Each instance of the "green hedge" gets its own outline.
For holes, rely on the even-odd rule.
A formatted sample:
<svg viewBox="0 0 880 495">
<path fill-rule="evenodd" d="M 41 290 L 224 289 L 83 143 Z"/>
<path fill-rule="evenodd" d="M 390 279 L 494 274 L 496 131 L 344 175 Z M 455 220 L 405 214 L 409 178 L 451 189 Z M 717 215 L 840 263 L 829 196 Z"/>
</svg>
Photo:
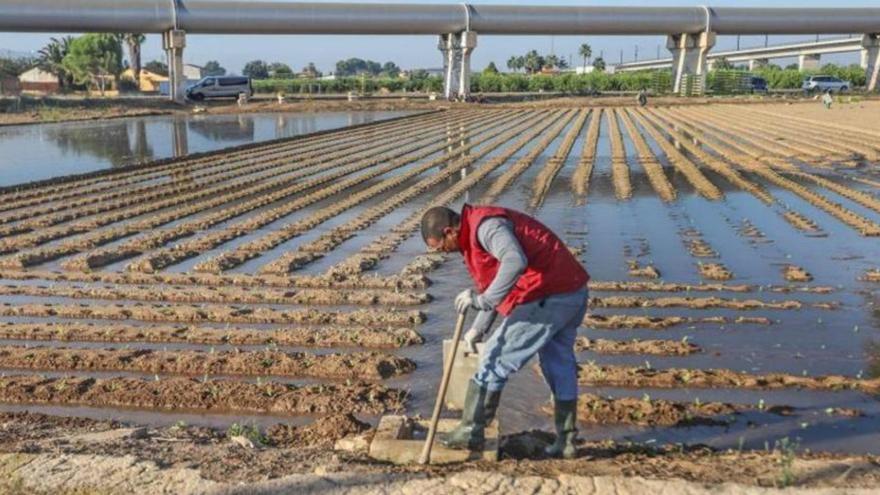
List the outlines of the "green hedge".
<svg viewBox="0 0 880 495">
<path fill-rule="evenodd" d="M 370 78 L 364 79 L 353 77 L 331 80 L 287 79 L 274 79 L 254 80 L 252 84 L 255 92 L 260 93 L 274 93 L 281 92 L 287 94 L 310 93 L 345 93 L 349 91 L 356 91 L 377 92 L 383 90 L 394 92 L 404 91 L 409 92 L 419 92 L 442 91 L 443 87 L 442 79 L 438 77 L 429 77 L 424 79 L 410 80 L 395 78 Z"/>
<path fill-rule="evenodd" d="M 599 72 L 584 74 L 569 73 L 554 75 L 543 74 L 531 75 L 512 73 L 474 73 L 471 79 L 471 91 L 479 93 L 518 92 L 535 92 L 542 91 L 575 94 L 586 94 L 596 91 L 637 91 L 641 89 L 650 89 L 657 93 L 669 92 L 671 87 L 671 70 L 626 72 L 614 74 Z M 259 93 L 271 93 L 282 92 L 286 94 L 313 93 L 341 93 L 363 90 L 370 93 L 386 90 L 392 92 L 443 92 L 443 82 L 441 77 L 434 76 L 413 80 L 393 78 L 371 78 L 347 77 L 334 80 L 278 79 L 253 80 L 254 90 Z M 865 71 L 859 65 L 839 66 L 829 64 L 816 71 L 800 71 L 772 66 L 756 70 L 750 73 L 763 77 L 772 89 L 799 89 L 804 78 L 816 74 L 831 75 L 851 82 L 854 87 L 865 86 Z M 707 86 L 718 93 L 730 92 L 734 76 L 746 72 L 733 70 L 720 70 L 710 72 L 707 77 Z"/>
</svg>

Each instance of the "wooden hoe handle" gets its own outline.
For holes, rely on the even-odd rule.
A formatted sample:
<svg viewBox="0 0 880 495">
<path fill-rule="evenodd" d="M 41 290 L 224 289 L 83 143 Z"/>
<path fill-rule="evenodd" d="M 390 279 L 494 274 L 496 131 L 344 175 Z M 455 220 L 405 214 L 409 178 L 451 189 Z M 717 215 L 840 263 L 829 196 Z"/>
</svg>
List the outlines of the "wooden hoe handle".
<svg viewBox="0 0 880 495">
<path fill-rule="evenodd" d="M 453 336 L 451 350 L 448 358 L 444 364 L 443 374 L 440 386 L 435 403 L 432 416 L 424 446 L 418 462 L 423 465 L 428 464 L 430 460 L 430 456 L 439 419 L 446 396 L 451 375 L 465 321 L 466 311 L 459 314 L 457 320 Z"/>
</svg>

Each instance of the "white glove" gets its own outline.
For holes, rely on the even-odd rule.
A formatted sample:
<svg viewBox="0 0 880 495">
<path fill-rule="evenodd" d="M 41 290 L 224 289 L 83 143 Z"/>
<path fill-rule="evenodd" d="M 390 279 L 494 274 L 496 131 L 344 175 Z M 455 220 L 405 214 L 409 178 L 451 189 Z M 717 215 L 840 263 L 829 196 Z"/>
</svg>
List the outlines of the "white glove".
<svg viewBox="0 0 880 495">
<path fill-rule="evenodd" d="M 476 344 L 482 340 L 482 334 L 476 328 L 470 328 L 464 335 L 462 341 L 465 347 L 465 354 L 477 354 L 478 352 L 476 346 Z"/>
<path fill-rule="evenodd" d="M 476 296 L 473 290 L 467 289 L 458 294 L 455 299 L 454 304 L 456 310 L 458 314 L 464 314 L 468 309 L 476 307 Z"/>
</svg>

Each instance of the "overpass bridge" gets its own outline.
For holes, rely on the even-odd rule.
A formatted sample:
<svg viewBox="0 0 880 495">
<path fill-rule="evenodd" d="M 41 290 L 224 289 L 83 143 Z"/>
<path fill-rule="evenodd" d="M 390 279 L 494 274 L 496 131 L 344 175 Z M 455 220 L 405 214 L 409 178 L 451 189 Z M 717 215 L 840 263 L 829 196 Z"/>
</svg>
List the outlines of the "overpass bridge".
<svg viewBox="0 0 880 495">
<path fill-rule="evenodd" d="M 865 47 L 863 43 L 863 36 L 815 41 L 791 43 L 780 45 L 714 52 L 707 54 L 707 63 L 710 70 L 718 60 L 723 59 L 736 64 L 748 63 L 750 71 L 766 65 L 773 59 L 797 57 L 799 70 L 817 69 L 820 65 L 821 56 L 828 54 L 861 52 L 861 66 L 867 70 L 869 63 L 869 47 Z M 614 66 L 614 72 L 628 72 L 642 70 L 666 69 L 672 66 L 673 58 L 666 58 L 622 63 Z"/>
<path fill-rule="evenodd" d="M 666 35 L 674 76 L 673 90 L 679 93 L 685 80 L 692 77 L 702 86 L 708 67 L 708 57 L 717 35 L 860 33 L 862 45 L 866 52 L 869 87 L 876 90 L 880 62 L 880 8 L 810 8 L 664 7 L 514 5 L 438 4 L 326 3 L 286 1 L 197 0 L 0 0 L 0 31 L 19 32 L 75 32 L 161 33 L 168 61 L 172 98 L 182 103 L 184 99 L 183 55 L 188 34 L 240 34 L 245 35 L 300 34 L 349 35 L 359 34 L 406 35 L 435 35 L 443 58 L 445 75 L 444 91 L 447 97 L 466 97 L 469 91 L 470 59 L 481 35 Z"/>
</svg>

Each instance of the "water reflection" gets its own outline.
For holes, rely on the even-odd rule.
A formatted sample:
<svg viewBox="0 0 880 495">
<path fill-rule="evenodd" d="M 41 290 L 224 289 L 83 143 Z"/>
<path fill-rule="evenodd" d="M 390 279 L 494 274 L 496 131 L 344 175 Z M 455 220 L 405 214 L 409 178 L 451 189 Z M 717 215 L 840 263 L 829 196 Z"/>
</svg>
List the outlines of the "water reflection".
<svg viewBox="0 0 880 495">
<path fill-rule="evenodd" d="M 45 135 L 48 140 L 52 141 L 63 154 L 87 155 L 109 161 L 115 167 L 155 158 L 147 136 L 146 122 L 142 121 L 109 123 L 103 125 L 98 129 L 83 126 L 61 127 L 49 129 Z"/>
<path fill-rule="evenodd" d="M 363 112 L 233 114 L 221 115 L 195 115 L 155 116 L 97 121 L 5 127 L 0 129 L 0 186 L 9 185 L 60 176 L 215 150 L 255 142 L 282 138 L 392 118 L 409 112 Z"/>
</svg>

